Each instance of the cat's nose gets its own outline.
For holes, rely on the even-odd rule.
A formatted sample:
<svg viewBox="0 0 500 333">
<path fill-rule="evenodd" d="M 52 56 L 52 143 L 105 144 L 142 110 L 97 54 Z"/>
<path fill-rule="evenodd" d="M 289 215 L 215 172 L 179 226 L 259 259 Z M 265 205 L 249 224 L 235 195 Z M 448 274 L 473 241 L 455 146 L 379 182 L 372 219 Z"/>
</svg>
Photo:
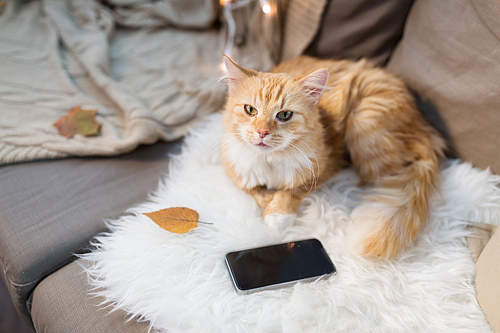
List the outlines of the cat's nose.
<svg viewBox="0 0 500 333">
<path fill-rule="evenodd" d="M 271 132 L 268 130 L 257 129 L 257 131 L 259 134 L 260 138 L 263 138 Z"/>
</svg>

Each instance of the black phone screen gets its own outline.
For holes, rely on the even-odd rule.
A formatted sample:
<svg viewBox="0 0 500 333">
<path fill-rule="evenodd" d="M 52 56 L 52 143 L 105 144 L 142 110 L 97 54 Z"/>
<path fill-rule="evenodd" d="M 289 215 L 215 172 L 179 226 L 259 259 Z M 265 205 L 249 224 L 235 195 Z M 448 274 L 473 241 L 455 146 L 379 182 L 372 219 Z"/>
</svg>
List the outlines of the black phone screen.
<svg viewBox="0 0 500 333">
<path fill-rule="evenodd" d="M 244 291 L 272 285 L 281 284 L 294 281 L 317 277 L 328 274 L 334 274 L 336 270 L 333 264 L 320 241 L 316 239 L 309 239 L 300 241 L 274 245 L 228 253 L 226 256 L 226 261 L 233 276 L 236 288 Z"/>
</svg>

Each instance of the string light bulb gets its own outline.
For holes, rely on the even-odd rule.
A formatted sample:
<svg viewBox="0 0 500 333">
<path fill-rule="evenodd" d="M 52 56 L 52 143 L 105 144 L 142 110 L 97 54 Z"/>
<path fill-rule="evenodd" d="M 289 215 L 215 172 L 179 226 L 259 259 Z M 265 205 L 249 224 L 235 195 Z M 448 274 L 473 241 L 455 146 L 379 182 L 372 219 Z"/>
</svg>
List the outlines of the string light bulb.
<svg viewBox="0 0 500 333">
<path fill-rule="evenodd" d="M 223 60 L 219 65 L 219 69 L 223 72 L 227 72 L 227 69 Z"/>
<path fill-rule="evenodd" d="M 262 11 L 266 14 L 270 14 L 271 10 L 271 7 L 269 3 L 265 3 L 262 7 Z"/>
<path fill-rule="evenodd" d="M 270 4 L 269 0 L 259 0 L 259 3 L 263 12 L 266 14 L 270 14 L 272 9 Z"/>
</svg>

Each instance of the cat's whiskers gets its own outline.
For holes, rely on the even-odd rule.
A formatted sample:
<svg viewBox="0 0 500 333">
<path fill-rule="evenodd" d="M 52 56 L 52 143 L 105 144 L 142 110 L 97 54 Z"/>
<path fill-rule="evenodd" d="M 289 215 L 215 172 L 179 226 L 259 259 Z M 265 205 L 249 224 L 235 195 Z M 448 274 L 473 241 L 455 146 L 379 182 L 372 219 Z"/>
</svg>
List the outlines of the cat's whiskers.
<svg viewBox="0 0 500 333">
<path fill-rule="evenodd" d="M 304 166 L 309 170 L 312 172 L 313 182 L 314 185 L 316 177 L 314 170 L 312 168 L 312 164 L 311 162 L 300 148 L 295 145 L 291 144 L 291 147 L 295 150 L 299 152 L 299 154 L 297 154 L 301 159 L 300 164 Z M 302 186 L 307 190 L 307 194 L 311 192 L 314 186 L 312 184 L 309 190 L 306 186 L 306 181 L 301 177 L 301 173 L 297 173 L 297 175 L 301 181 Z"/>
<path fill-rule="evenodd" d="M 280 148 L 280 151 L 282 151 L 287 159 L 290 163 L 285 165 L 290 169 L 290 173 L 292 174 L 296 173 L 293 171 L 297 171 L 292 167 L 292 162 L 291 158 L 287 152 L 284 148 Z M 294 183 L 294 177 L 291 177 L 291 191 L 293 195 Z M 302 183 L 302 177 L 301 179 L 300 174 L 297 173 L 298 176 Z"/>
<path fill-rule="evenodd" d="M 239 135 L 239 133 L 223 133 L 225 134 L 218 135 L 210 140 L 207 144 L 208 148 L 204 155 L 202 159 L 203 166 L 205 166 L 214 154 L 220 154 L 222 150 L 230 144 L 230 142 L 223 139 L 226 138 L 232 138 Z"/>
<path fill-rule="evenodd" d="M 309 189 L 306 187 L 307 193 L 309 193 L 316 189 L 317 184 L 318 182 L 320 170 L 319 163 L 317 159 L 316 155 L 312 149 L 306 143 L 299 139 L 295 138 L 296 141 L 298 141 L 308 148 L 311 153 L 312 153 L 314 161 L 316 162 L 317 171 L 317 175 L 313 167 L 313 164 L 307 154 L 297 145 L 292 142 L 289 145 L 300 153 L 298 154 L 307 161 L 305 164 L 312 174 L 312 180 L 311 185 Z M 303 180 L 303 186 L 306 186 L 306 183 Z"/>
<path fill-rule="evenodd" d="M 316 163 L 317 171 L 319 176 L 320 171 L 320 167 L 319 164 L 318 159 L 314 151 L 308 144 L 303 141 L 299 139 L 295 138 L 295 140 L 299 141 L 301 143 L 307 148 L 308 148 L 311 153 L 313 156 L 314 160 Z M 319 177 L 315 177 L 315 185 L 317 184 L 318 178 Z M 314 170 L 312 170 L 312 165 L 311 166 L 311 170 L 313 173 L 314 176 Z M 308 160 L 310 161 L 309 157 Z M 310 163 L 312 164 L 312 162 Z"/>
<path fill-rule="evenodd" d="M 210 140 L 207 144 L 208 149 L 207 149 L 202 158 L 202 165 L 205 166 L 210 159 L 212 155 L 212 154 L 217 153 L 217 154 L 221 152 L 222 139 L 225 134 L 223 134 L 215 137 Z"/>
</svg>

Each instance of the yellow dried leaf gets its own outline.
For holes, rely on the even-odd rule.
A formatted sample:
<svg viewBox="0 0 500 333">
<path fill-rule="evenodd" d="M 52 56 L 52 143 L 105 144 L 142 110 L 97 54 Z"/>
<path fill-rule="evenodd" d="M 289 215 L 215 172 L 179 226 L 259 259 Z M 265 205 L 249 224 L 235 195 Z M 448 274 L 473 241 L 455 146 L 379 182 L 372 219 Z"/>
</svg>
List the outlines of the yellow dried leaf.
<svg viewBox="0 0 500 333">
<path fill-rule="evenodd" d="M 192 230 L 197 227 L 199 216 L 198 212 L 194 210 L 184 207 L 173 207 L 149 213 L 143 213 L 150 218 L 162 228 L 171 232 L 180 234 L 188 232 Z"/>
</svg>

